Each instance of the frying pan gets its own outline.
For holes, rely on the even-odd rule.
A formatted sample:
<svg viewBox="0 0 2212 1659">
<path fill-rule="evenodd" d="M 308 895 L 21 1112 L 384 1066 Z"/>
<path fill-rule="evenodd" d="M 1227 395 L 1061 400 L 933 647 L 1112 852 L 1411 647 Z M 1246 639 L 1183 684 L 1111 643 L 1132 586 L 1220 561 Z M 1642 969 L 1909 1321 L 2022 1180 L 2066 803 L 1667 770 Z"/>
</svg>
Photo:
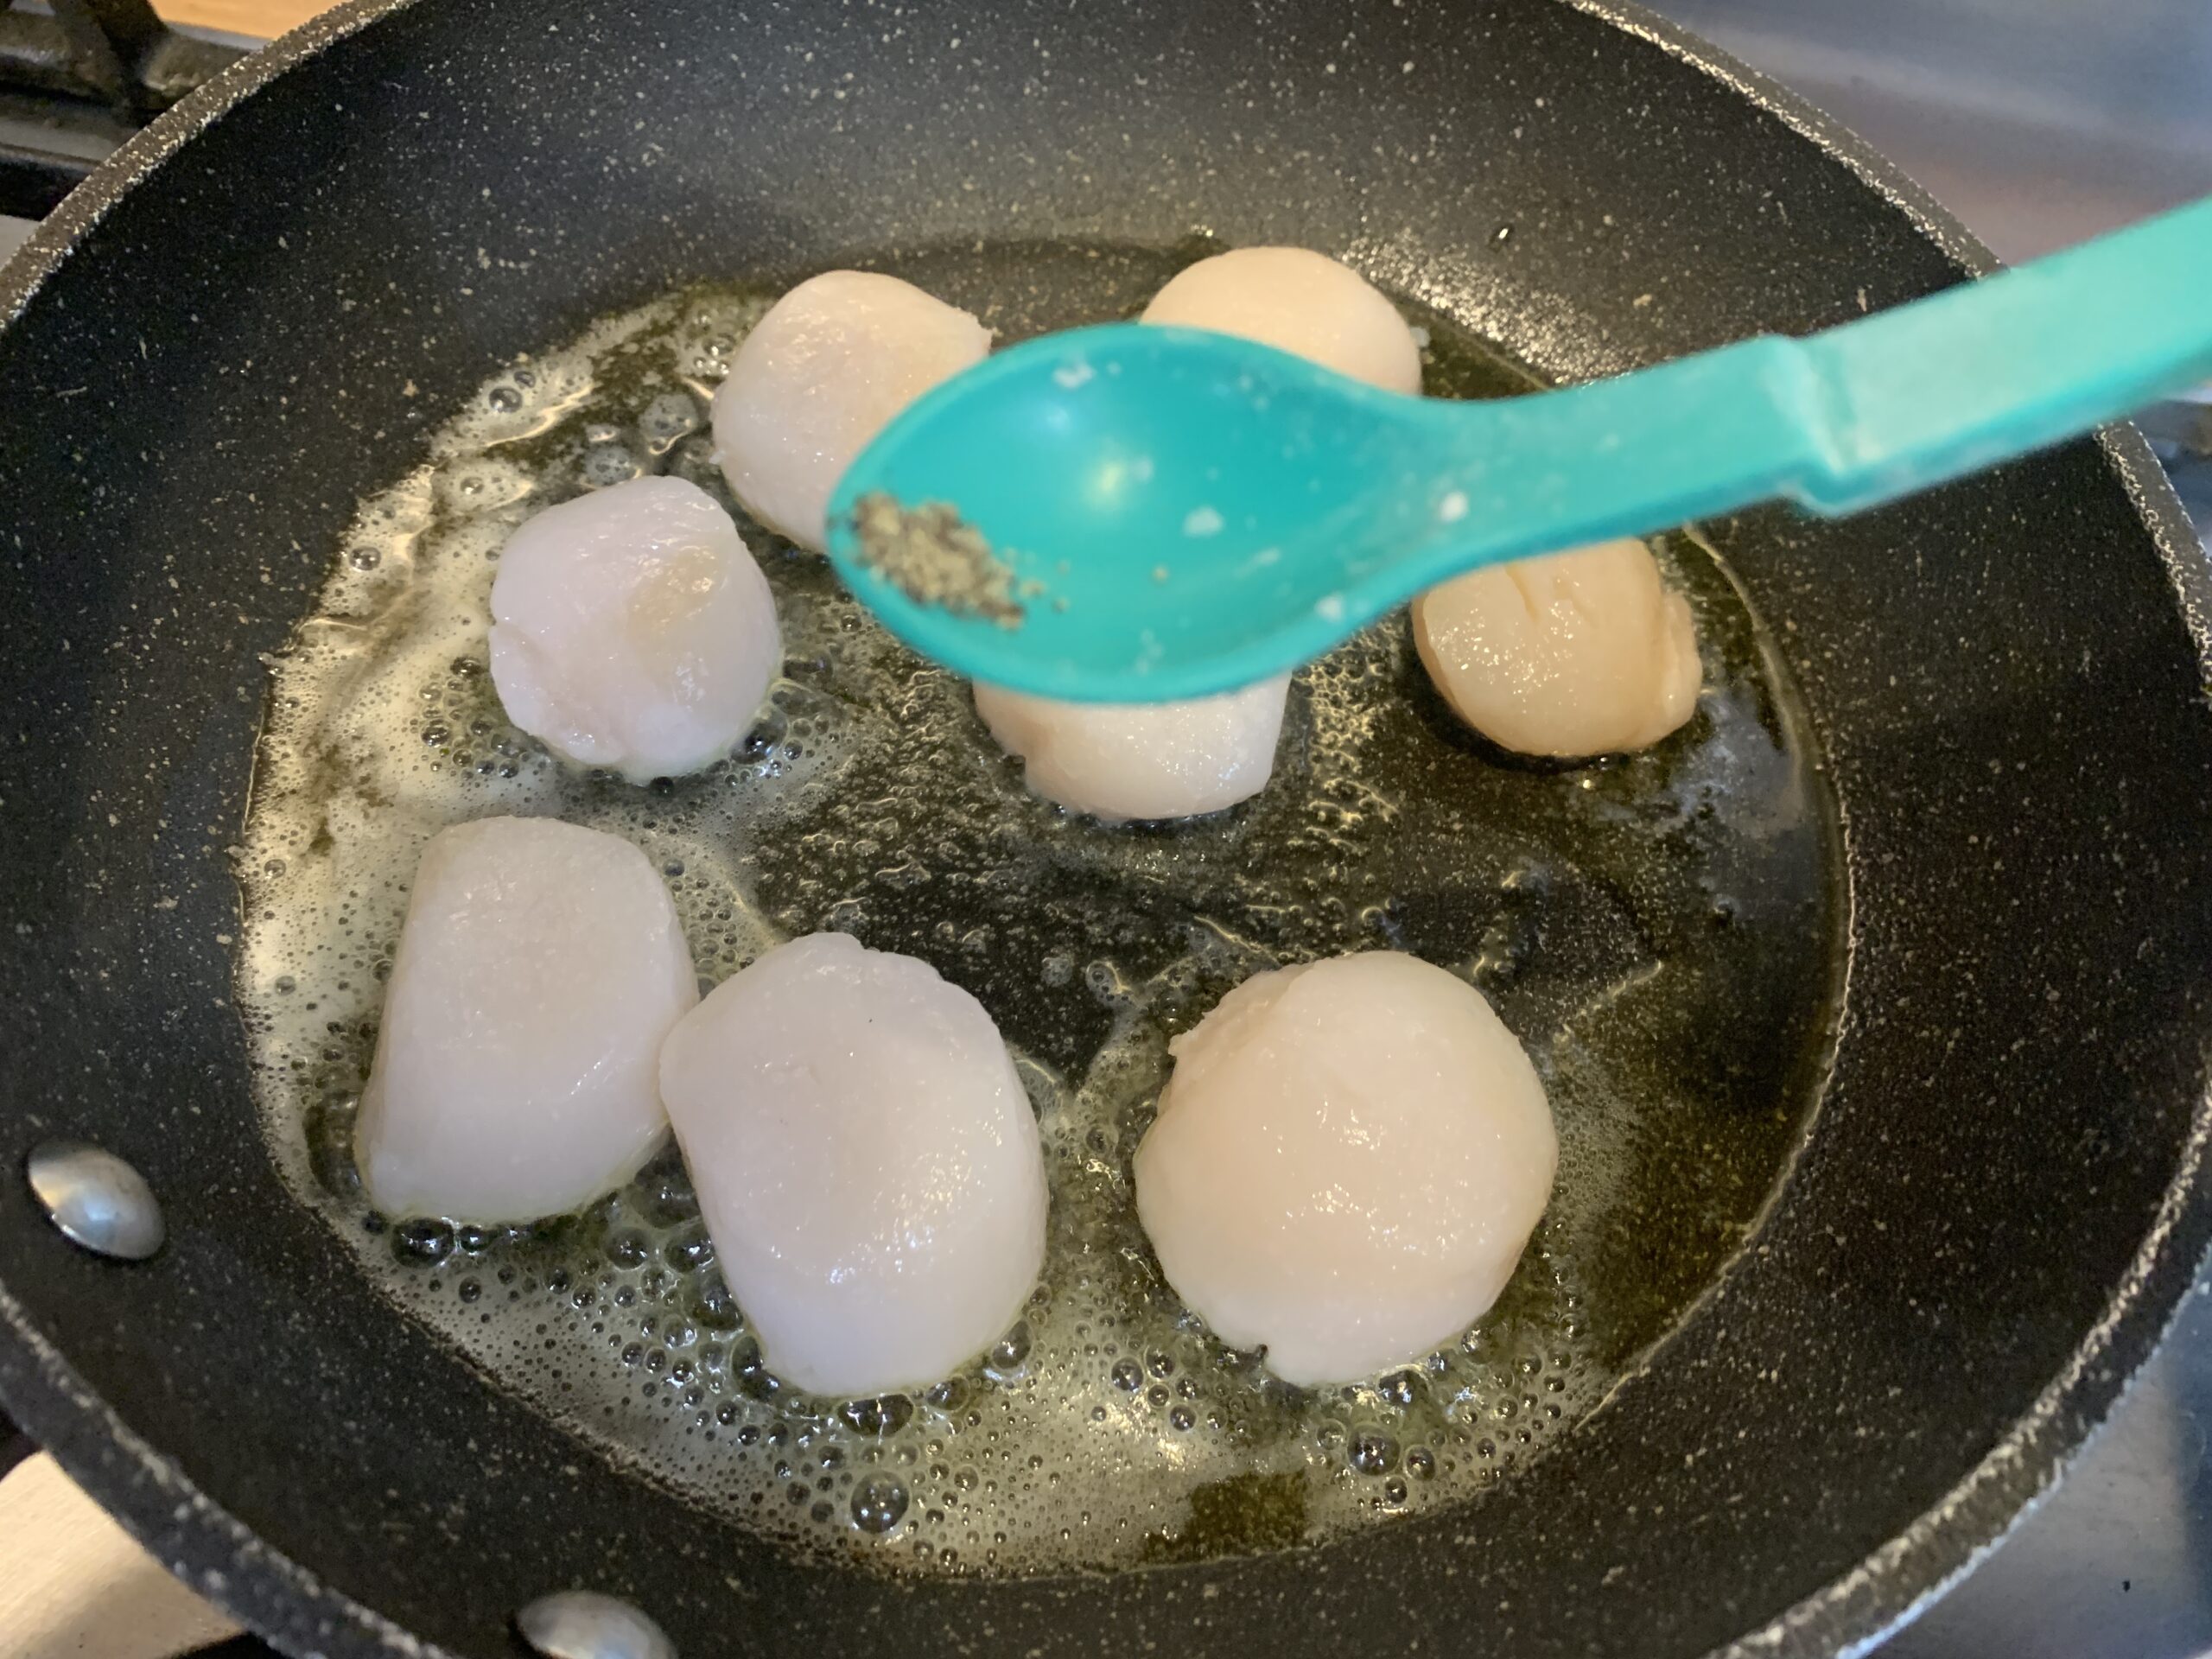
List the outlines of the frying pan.
<svg viewBox="0 0 2212 1659">
<path fill-rule="evenodd" d="M 795 1559 L 566 1435 L 375 1297 L 330 1231 L 285 1195 L 256 1123 L 226 947 L 238 903 L 225 852 L 240 822 L 270 652 L 306 609 L 357 501 L 410 466 L 421 435 L 498 366 L 605 312 L 702 277 L 779 280 L 865 254 L 1064 238 L 1165 248 L 1192 234 L 1332 248 L 1559 378 L 1627 368 L 1765 329 L 1811 330 L 1961 279 L 1987 257 L 1880 159 L 1786 95 L 1643 13 L 1553 0 L 925 8 L 717 0 L 425 0 L 349 5 L 237 68 L 155 124 L 67 202 L 0 279 L 0 496 L 10 504 L 0 614 L 0 1071 L 5 1162 L 63 1133 L 127 1156 L 163 1199 L 170 1239 L 153 1261 L 125 1267 L 67 1243 L 13 1176 L 0 1184 L 0 1394 L 13 1416 L 185 1580 L 294 1653 L 511 1652 L 510 1616 L 546 1589 L 583 1585 L 633 1599 L 688 1652 L 1204 1653 L 1787 1654 L 1857 1650 L 1941 1591 L 2049 1484 L 2155 1343 L 2212 1230 L 2202 1161 L 2212 950 L 2212 720 L 2204 705 L 2204 567 L 2142 443 L 2120 429 L 1844 524 L 1757 514 L 1709 527 L 1798 683 L 1841 817 L 1849 986 L 1809 1132 L 1752 1237 L 1596 1412 L 1549 1450 L 1459 1510 L 1374 1526 L 1325 1547 L 1108 1575 L 895 1580 Z"/>
</svg>

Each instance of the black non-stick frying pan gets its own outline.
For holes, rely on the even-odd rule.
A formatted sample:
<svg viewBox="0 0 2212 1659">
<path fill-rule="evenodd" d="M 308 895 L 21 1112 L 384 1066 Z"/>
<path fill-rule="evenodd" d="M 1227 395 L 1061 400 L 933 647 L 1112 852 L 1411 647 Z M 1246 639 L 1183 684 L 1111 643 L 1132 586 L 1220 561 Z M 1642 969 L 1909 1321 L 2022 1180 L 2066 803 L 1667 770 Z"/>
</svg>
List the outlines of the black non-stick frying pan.
<svg viewBox="0 0 2212 1659">
<path fill-rule="evenodd" d="M 1300 1548 L 1094 1576 L 889 1578 L 790 1554 L 553 1425 L 378 1298 L 329 1229 L 287 1196 L 257 1126 L 232 995 L 232 870 L 270 652 L 304 612 L 359 500 L 415 464 L 422 435 L 500 366 L 604 313 L 696 279 L 774 281 L 858 257 L 888 264 L 977 245 L 1167 250 L 1194 236 L 1329 248 L 1552 377 L 1605 373 L 1767 329 L 1811 330 L 1961 279 L 1986 256 L 1878 158 L 1785 96 L 1643 15 L 1547 0 L 924 6 L 804 0 L 422 0 L 344 7 L 188 99 L 70 200 L 0 280 L 0 498 L 8 502 L 0 652 L 0 1153 L 67 1134 L 126 1155 L 162 1199 L 169 1243 L 137 1266 L 80 1252 L 49 1227 L 16 1174 L 0 1185 L 0 1393 L 10 1413 L 186 1580 L 295 1653 L 508 1652 L 513 1611 L 547 1589 L 587 1586 L 632 1599 L 690 1652 L 1110 1653 L 1809 1654 L 1851 1648 L 1911 1614 L 2045 1487 L 2155 1342 L 2212 1229 L 2202 1152 L 2212 971 L 2212 720 L 2204 705 L 2205 569 L 2143 445 L 2121 430 L 1840 525 L 1761 513 L 1707 527 L 1796 681 L 1839 810 L 1848 988 L 1804 1141 L 1746 1244 L 1588 1419 L 1467 1503 Z"/>
</svg>

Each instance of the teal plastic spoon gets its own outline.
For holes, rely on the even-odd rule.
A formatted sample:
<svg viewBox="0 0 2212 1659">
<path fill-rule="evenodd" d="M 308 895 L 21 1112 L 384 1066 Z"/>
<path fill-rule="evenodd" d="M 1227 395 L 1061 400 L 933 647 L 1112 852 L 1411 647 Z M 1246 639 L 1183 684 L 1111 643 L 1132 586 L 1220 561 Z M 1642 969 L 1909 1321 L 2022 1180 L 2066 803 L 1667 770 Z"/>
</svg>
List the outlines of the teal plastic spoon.
<svg viewBox="0 0 2212 1659">
<path fill-rule="evenodd" d="M 1296 666 L 1427 588 L 1469 569 L 1623 535 L 1641 535 L 1779 496 L 1830 517 L 1868 507 L 2085 432 L 2212 372 L 2212 199 L 2088 244 L 1803 339 L 1764 336 L 1604 381 L 1504 400 L 1470 403 L 1387 394 L 1257 344 L 1198 331 L 1122 323 L 1046 337 L 1003 352 L 920 398 L 873 442 L 842 478 L 830 506 L 829 550 L 845 580 L 893 632 L 928 656 L 973 678 L 1066 700 L 1146 702 L 1220 692 Z M 885 524 L 881 497 L 906 508 L 947 504 L 1010 566 L 1017 622 L 916 598 L 939 589 L 855 529 L 859 503 Z"/>
</svg>

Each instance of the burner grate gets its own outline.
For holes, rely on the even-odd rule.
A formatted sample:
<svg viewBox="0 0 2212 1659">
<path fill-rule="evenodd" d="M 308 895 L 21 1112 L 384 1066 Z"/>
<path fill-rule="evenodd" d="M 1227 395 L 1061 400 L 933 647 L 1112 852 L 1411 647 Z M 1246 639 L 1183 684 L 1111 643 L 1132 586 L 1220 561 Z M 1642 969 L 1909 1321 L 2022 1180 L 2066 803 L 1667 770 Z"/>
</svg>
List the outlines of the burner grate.
<svg viewBox="0 0 2212 1659">
<path fill-rule="evenodd" d="M 0 0 L 0 99 L 4 99 L 4 130 L 0 130 L 0 214 L 42 218 L 89 172 L 99 158 L 82 143 L 54 143 L 67 135 L 81 138 L 88 126 L 108 128 L 119 138 L 210 79 L 241 54 L 236 48 L 179 34 L 163 24 L 146 0 L 54 0 L 36 6 L 23 0 Z"/>
</svg>

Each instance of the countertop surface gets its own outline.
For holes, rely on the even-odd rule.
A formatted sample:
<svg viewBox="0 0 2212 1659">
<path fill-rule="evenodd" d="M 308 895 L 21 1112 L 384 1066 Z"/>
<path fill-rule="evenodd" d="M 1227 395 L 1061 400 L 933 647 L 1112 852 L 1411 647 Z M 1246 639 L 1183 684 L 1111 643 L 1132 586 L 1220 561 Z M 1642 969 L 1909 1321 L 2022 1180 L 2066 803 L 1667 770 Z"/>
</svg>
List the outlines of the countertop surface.
<svg viewBox="0 0 2212 1659">
<path fill-rule="evenodd" d="M 156 0 L 156 10 L 169 22 L 259 39 L 273 38 L 327 8 L 327 0 Z"/>
</svg>

